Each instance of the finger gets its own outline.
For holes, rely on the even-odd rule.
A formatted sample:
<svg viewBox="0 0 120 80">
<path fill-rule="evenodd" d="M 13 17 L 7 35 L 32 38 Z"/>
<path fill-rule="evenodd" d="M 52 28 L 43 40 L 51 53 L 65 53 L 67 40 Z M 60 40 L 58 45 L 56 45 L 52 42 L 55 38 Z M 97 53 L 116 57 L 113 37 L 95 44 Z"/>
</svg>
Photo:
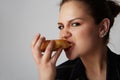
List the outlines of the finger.
<svg viewBox="0 0 120 80">
<path fill-rule="evenodd" d="M 33 41 L 32 42 L 32 47 L 34 47 L 36 43 L 40 36 L 40 35 L 41 34 L 37 33 Z"/>
<path fill-rule="evenodd" d="M 36 49 L 40 50 L 40 46 L 41 46 L 43 41 L 45 41 L 45 37 L 43 36 L 41 37 L 39 37 L 38 41 L 37 41 L 35 46 L 36 48 Z"/>
<path fill-rule="evenodd" d="M 50 60 L 52 53 L 53 48 L 55 44 L 55 41 L 53 40 L 51 40 L 47 47 L 45 51 L 44 58 L 44 60 L 48 61 L 49 60 Z"/>
<path fill-rule="evenodd" d="M 40 51 L 35 49 L 36 48 L 32 48 L 32 54 L 36 63 L 39 64 L 40 62 L 40 57 L 43 55 L 39 53 L 41 52 Z"/>
<path fill-rule="evenodd" d="M 41 46 L 43 40 L 45 40 L 45 37 L 41 37 L 41 39 L 40 37 L 36 43 L 35 47 L 33 49 L 33 55 L 35 60 L 38 65 L 40 61 L 42 56 L 43 56 L 43 55 L 40 50 L 40 46 Z"/>
<path fill-rule="evenodd" d="M 52 60 L 52 61 L 55 65 L 62 51 L 62 48 L 60 48 L 54 55 L 51 60 Z"/>
<path fill-rule="evenodd" d="M 40 50 L 40 47 L 42 43 L 45 39 L 45 37 L 38 38 L 38 42 L 37 40 L 35 47 L 34 45 L 35 54 L 33 55 L 36 55 L 39 59 L 42 55 L 42 54 Z"/>
</svg>

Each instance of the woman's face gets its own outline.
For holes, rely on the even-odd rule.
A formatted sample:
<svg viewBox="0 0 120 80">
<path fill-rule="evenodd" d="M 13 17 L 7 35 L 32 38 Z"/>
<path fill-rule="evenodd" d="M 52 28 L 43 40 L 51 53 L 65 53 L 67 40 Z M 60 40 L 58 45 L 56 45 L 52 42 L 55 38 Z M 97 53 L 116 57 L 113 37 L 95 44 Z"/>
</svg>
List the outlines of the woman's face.
<svg viewBox="0 0 120 80">
<path fill-rule="evenodd" d="M 72 60 L 76 58 L 84 55 L 89 54 L 96 48 L 98 43 L 99 43 L 99 33 L 98 26 L 95 22 L 92 16 L 90 15 L 89 10 L 86 6 L 86 4 L 82 2 L 74 1 L 69 1 L 71 2 L 67 2 L 63 4 L 60 10 L 58 25 L 58 27 L 60 30 L 60 37 L 61 39 L 65 39 L 66 40 L 72 44 L 72 47 L 69 48 L 65 50 L 66 56 L 70 59 Z"/>
</svg>

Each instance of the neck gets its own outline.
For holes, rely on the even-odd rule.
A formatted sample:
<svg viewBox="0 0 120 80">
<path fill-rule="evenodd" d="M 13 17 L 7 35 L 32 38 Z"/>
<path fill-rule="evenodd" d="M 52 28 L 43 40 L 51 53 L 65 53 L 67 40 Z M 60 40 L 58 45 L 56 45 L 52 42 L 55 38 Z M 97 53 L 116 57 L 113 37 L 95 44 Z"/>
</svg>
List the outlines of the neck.
<svg viewBox="0 0 120 80">
<path fill-rule="evenodd" d="M 87 55 L 81 57 L 81 59 L 85 67 L 86 71 L 86 73 L 92 73 L 92 74 L 97 76 L 101 74 L 106 71 L 106 63 L 107 59 L 106 61 L 107 47 L 106 46 L 102 46 L 102 47 L 97 48 L 92 52 L 91 52 Z"/>
</svg>

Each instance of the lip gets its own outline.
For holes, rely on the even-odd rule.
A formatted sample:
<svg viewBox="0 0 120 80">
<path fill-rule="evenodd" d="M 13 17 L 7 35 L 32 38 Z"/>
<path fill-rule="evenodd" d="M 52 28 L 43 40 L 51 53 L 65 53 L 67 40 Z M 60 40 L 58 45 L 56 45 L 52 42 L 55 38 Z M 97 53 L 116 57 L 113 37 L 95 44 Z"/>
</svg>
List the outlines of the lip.
<svg viewBox="0 0 120 80">
<path fill-rule="evenodd" d="M 65 49 L 65 51 L 71 51 L 73 48 L 75 44 L 76 43 L 71 42 L 73 41 L 68 41 L 67 39 L 67 41 L 70 45 L 70 47 Z"/>
<path fill-rule="evenodd" d="M 67 53 L 69 53 L 73 50 L 74 46 L 75 45 L 73 45 L 68 48 L 63 50 Z"/>
<path fill-rule="evenodd" d="M 73 44 L 73 41 L 69 40 L 65 40 L 70 44 Z"/>
</svg>

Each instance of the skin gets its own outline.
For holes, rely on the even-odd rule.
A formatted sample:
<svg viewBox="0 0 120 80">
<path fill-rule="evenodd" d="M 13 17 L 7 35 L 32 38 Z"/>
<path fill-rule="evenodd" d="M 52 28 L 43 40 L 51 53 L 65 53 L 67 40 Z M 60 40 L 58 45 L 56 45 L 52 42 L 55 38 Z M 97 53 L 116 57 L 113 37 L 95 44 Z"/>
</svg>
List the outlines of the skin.
<svg viewBox="0 0 120 80">
<path fill-rule="evenodd" d="M 80 57 L 86 69 L 86 73 L 89 80 L 106 80 L 106 58 L 107 48 L 105 43 L 104 45 L 104 40 L 102 35 L 108 31 L 110 22 L 109 19 L 106 18 L 101 21 L 101 23 L 97 24 L 95 23 L 94 19 L 90 14 L 89 8 L 88 7 L 85 3 L 81 2 L 78 3 L 77 1 L 70 1 L 68 2 L 63 4 L 60 10 L 59 18 L 58 23 L 58 27 L 60 30 L 60 38 L 68 41 L 72 44 L 72 48 L 71 46 L 70 48 L 65 50 L 65 53 L 68 59 L 73 60 L 79 57 Z M 32 50 L 33 56 L 37 65 L 40 77 L 40 80 L 55 80 L 56 72 L 55 68 L 56 62 L 61 53 L 62 49 L 59 49 L 52 57 L 52 50 L 54 46 L 54 41 L 51 41 L 44 53 L 43 55 L 39 48 L 41 44 L 45 39 L 45 37 L 41 37 L 41 35 L 39 34 L 37 34 L 32 43 Z"/>
<path fill-rule="evenodd" d="M 62 50 L 63 49 L 60 49 L 57 51 L 56 52 L 53 56 L 51 56 L 52 54 L 52 50 L 54 46 L 55 42 L 56 41 L 51 41 L 47 47 L 44 53 L 44 55 L 40 50 L 40 46 L 43 41 L 46 40 L 45 37 L 43 37 L 38 33 L 35 37 L 32 43 L 32 53 L 37 66 L 40 78 L 40 80 L 55 80 L 56 71 L 55 66 L 57 60 Z"/>
</svg>

